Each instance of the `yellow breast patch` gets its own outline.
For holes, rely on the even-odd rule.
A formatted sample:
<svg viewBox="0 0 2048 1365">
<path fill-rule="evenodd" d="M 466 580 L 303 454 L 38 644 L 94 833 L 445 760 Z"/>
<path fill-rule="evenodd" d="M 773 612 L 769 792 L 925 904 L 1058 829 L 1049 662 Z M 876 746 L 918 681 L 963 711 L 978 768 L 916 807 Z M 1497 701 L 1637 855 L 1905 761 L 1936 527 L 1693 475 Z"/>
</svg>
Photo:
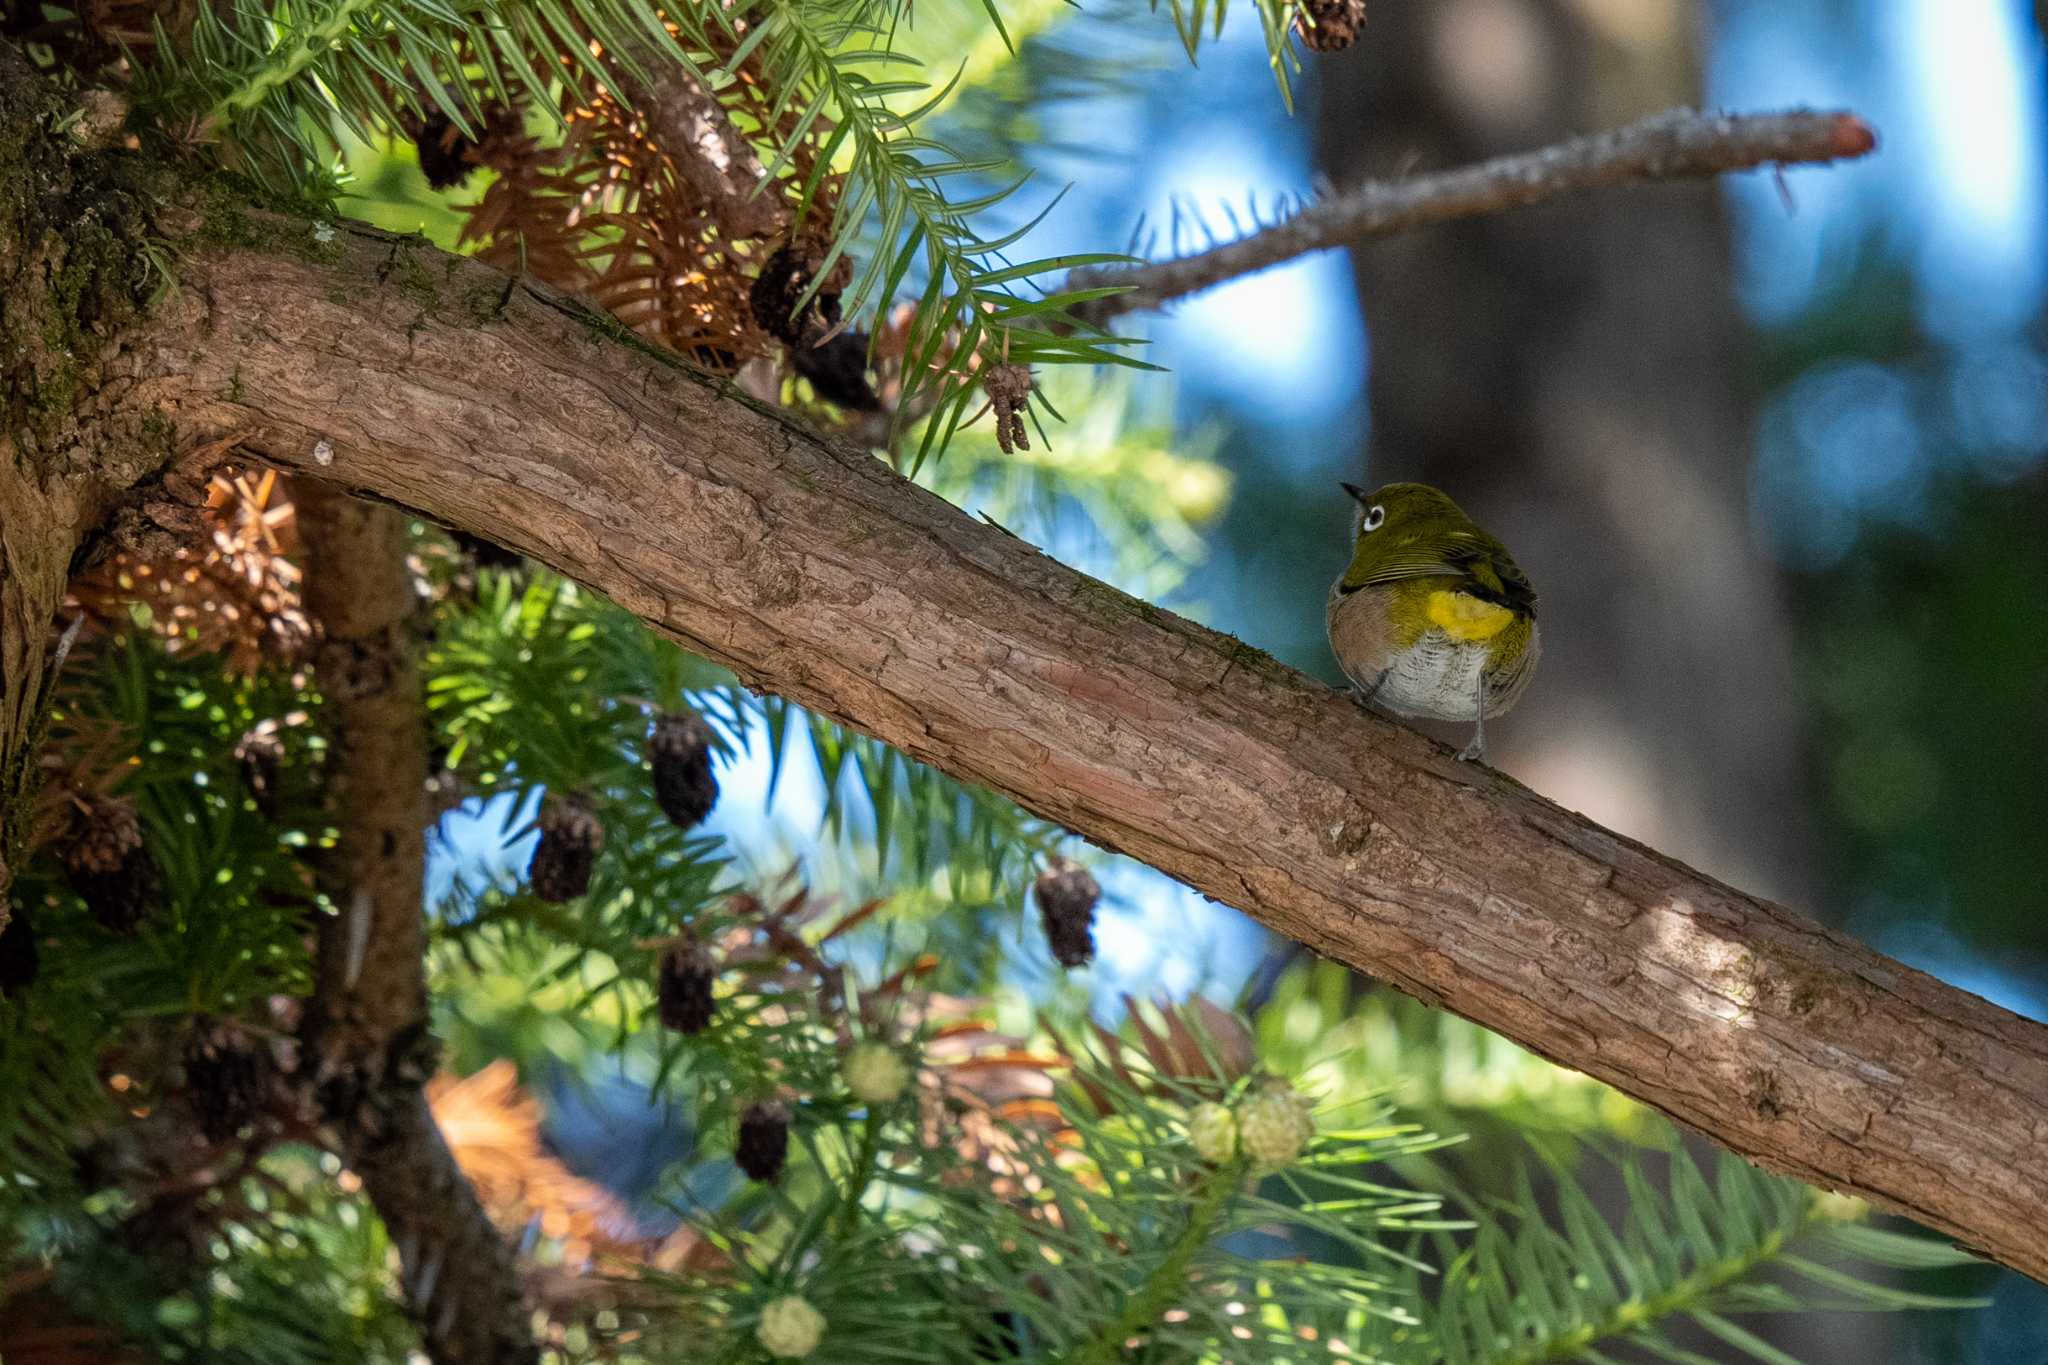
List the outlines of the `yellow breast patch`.
<svg viewBox="0 0 2048 1365">
<path fill-rule="evenodd" d="M 1433 590 L 1427 600 L 1427 618 L 1454 640 L 1475 642 L 1489 640 L 1514 621 L 1514 613 L 1509 609 L 1456 590 Z"/>
</svg>

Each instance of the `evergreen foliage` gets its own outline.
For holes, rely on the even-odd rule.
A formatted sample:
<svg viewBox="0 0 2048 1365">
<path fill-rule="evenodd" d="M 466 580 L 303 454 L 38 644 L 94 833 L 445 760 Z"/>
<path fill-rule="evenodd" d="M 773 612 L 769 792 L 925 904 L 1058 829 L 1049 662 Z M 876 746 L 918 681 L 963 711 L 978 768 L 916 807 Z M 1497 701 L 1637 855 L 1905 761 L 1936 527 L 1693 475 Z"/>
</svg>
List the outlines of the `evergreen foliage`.
<svg viewBox="0 0 2048 1365">
<path fill-rule="evenodd" d="M 759 697 L 609 604 L 535 567 L 476 560 L 424 525 L 412 545 L 427 638 L 421 711 L 444 804 L 428 960 L 439 1028 L 461 1073 L 512 1056 L 528 1090 L 562 1097 L 616 1078 L 642 1108 L 682 1116 L 647 1188 L 600 1187 L 543 1147 L 529 1099 L 435 1093 L 457 1160 L 522 1256 L 554 1360 L 754 1360 L 804 1347 L 813 1361 L 1435 1361 L 1710 1360 L 1695 1343 L 1778 1363 L 1750 1317 L 1815 1305 L 1892 1309 L 1952 1303 L 1890 1282 L 1968 1259 L 1736 1162 L 1624 1161 L 1627 1210 L 1613 1226 L 1585 1190 L 1591 1133 L 1676 1146 L 1654 1119 L 1463 1025 L 1361 997 L 1333 968 L 1295 968 L 1253 1021 L 1197 1004 L 1097 1025 L 1021 998 L 1002 971 L 1034 878 L 1082 853 L 1064 830 L 783 700 Z M 349 188 L 338 168 L 361 147 L 412 142 L 437 183 L 490 173 L 481 195 L 457 204 L 463 245 L 596 296 L 634 328 L 730 375 L 766 363 L 775 396 L 796 399 L 790 320 L 805 310 L 863 332 L 884 428 L 820 411 L 952 499 L 1153 597 L 1180 589 L 1228 482 L 1091 365 L 1139 365 L 1127 345 L 1074 317 L 1095 292 L 1051 289 L 1051 276 L 1113 255 L 1012 259 L 1027 229 L 987 226 L 1020 182 L 1003 159 L 955 152 L 936 118 L 977 69 L 908 56 L 909 0 L 775 0 L 654 10 L 633 0 L 86 0 L 38 29 L 40 55 L 82 82 L 124 83 L 155 152 L 210 160 L 327 213 Z M 238 547 L 79 584 L 77 608 L 92 618 L 53 711 L 41 849 L 12 884 L 35 938 L 35 972 L 0 1004 L 0 1321 L 61 1320 L 119 1360 L 400 1362 L 416 1344 L 391 1241 L 293 1086 L 317 927 L 342 911 L 313 877 L 332 844 L 328 718 L 295 597 L 272 485 L 242 485 Z M 821 817 L 793 851 L 751 832 L 727 793 L 706 824 L 680 820 L 653 772 L 662 717 L 702 716 L 716 773 L 764 759 L 773 804 L 805 764 L 817 772 Z M 676 76 L 709 100 L 757 157 L 772 225 L 745 231 L 685 194 L 642 119 L 650 90 Z M 104 797 L 130 803 L 162 884 L 131 936 L 95 922 L 50 834 Z M 989 370 L 1048 365 L 1032 414 L 1074 412 L 1059 448 L 1016 449 L 971 424 Z M 1495 1150 L 1492 1182 L 1451 1157 L 1454 1133 L 1505 1116 L 1543 1135 L 1544 1188 Z M 758 317 L 751 288 L 772 252 L 803 247 L 805 281 L 786 316 Z M 848 1056 L 878 1042 L 912 1065 L 901 1095 L 848 1085 Z M 532 871 L 536 827 L 573 799 L 575 849 L 546 877 Z M 1257 0 L 1284 93 L 1296 7 Z M 1229 1109 L 1243 1142 L 1231 1155 L 1190 1139 L 1190 1115 Z M 987 0 L 949 21 L 1011 43 L 1010 8 Z M 1171 4 L 1190 55 L 1224 8 Z M 30 1339 L 0 1332 L 13 1365 L 36 1365 Z"/>
</svg>

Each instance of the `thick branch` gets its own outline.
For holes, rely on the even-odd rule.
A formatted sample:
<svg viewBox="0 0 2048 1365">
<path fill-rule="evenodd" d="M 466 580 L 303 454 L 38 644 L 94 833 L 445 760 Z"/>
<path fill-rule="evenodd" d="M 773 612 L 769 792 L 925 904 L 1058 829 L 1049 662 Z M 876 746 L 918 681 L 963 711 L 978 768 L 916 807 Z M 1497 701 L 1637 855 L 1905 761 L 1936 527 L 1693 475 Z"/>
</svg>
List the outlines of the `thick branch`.
<svg viewBox="0 0 2048 1365">
<path fill-rule="evenodd" d="M 1750 898 L 1574 815 L 1244 646 L 1091 581 L 900 479 L 878 460 L 833 446 L 692 376 L 583 310 L 534 288 L 506 293 L 502 276 L 364 231 L 342 234 L 322 261 L 250 250 L 191 260 L 187 284 L 138 353 L 135 393 L 196 433 L 239 429 L 280 465 L 335 479 L 527 553 L 606 593 L 672 637 L 770 688 L 1169 873 L 1312 947 L 1599 1077 L 1770 1167 L 1873 1198 L 2047 1279 L 2048 1030 L 1881 956 L 1782 907 Z M 393 270 L 391 256 L 410 250 L 431 265 Z"/>
<path fill-rule="evenodd" d="M 1844 112 L 1793 112 L 1765 115 L 1719 115 L 1674 109 L 1620 129 L 1466 167 L 1397 181 L 1369 182 L 1314 203 L 1280 223 L 1201 253 L 1132 268 L 1077 271 L 1067 282 L 1071 288 L 1123 287 L 1127 292 L 1101 299 L 1080 310 L 1097 324 L 1127 312 L 1148 309 L 1314 251 L 1339 247 L 1441 221 L 1502 213 L 1575 191 L 1632 182 L 1699 178 L 1771 164 L 1816 163 L 1863 156 L 1875 147 L 1875 135 L 1859 118 Z"/>
<path fill-rule="evenodd" d="M 412 623 L 419 606 L 406 565 L 407 527 L 404 515 L 309 482 L 297 490 L 298 519 L 308 550 L 307 607 L 325 631 L 317 671 L 329 706 L 334 744 L 326 773 L 337 845 L 322 872 L 343 912 L 323 925 L 316 966 L 317 988 L 308 1022 L 307 1062 L 342 1149 L 401 1254 L 406 1299 L 430 1356 L 441 1365 L 496 1365 L 537 1360 L 511 1250 L 495 1229 L 439 1132 L 420 1087 L 432 1069 L 424 975 L 423 885 L 428 807 L 423 701 Z"/>
</svg>

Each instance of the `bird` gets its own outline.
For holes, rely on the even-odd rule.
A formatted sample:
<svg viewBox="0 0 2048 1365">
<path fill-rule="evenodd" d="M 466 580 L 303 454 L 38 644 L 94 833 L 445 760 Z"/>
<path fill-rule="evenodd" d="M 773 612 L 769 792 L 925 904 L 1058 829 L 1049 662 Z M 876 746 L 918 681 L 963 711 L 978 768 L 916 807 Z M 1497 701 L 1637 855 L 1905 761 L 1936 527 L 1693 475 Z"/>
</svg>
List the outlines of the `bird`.
<svg viewBox="0 0 2048 1365">
<path fill-rule="evenodd" d="M 1391 483 L 1369 492 L 1347 482 L 1340 485 L 1353 501 L 1353 550 L 1348 565 L 1329 590 L 1326 617 L 1331 648 L 1360 701 L 1409 717 L 1474 722 L 1474 738 L 1457 756 L 1464 761 L 1484 761 L 1484 720 L 1506 714 L 1528 685 L 1540 655 L 1535 590 L 1502 543 L 1473 522 L 1448 495 L 1430 485 Z"/>
</svg>

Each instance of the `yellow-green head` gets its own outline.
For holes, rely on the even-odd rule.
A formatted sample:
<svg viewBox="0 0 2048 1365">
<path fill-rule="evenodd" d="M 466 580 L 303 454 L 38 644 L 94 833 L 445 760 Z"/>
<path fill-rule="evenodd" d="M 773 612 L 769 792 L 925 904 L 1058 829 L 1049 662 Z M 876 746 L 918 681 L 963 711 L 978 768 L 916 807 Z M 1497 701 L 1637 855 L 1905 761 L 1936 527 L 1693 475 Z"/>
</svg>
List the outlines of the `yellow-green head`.
<svg viewBox="0 0 2048 1365">
<path fill-rule="evenodd" d="M 1445 492 L 1421 483 L 1393 483 L 1368 492 L 1348 483 L 1341 485 L 1354 501 L 1352 559 L 1339 587 L 1352 588 L 1447 576 L 1459 578 L 1458 589 L 1532 619 L 1535 614 L 1535 593 L 1503 544 L 1474 523 Z"/>
</svg>

